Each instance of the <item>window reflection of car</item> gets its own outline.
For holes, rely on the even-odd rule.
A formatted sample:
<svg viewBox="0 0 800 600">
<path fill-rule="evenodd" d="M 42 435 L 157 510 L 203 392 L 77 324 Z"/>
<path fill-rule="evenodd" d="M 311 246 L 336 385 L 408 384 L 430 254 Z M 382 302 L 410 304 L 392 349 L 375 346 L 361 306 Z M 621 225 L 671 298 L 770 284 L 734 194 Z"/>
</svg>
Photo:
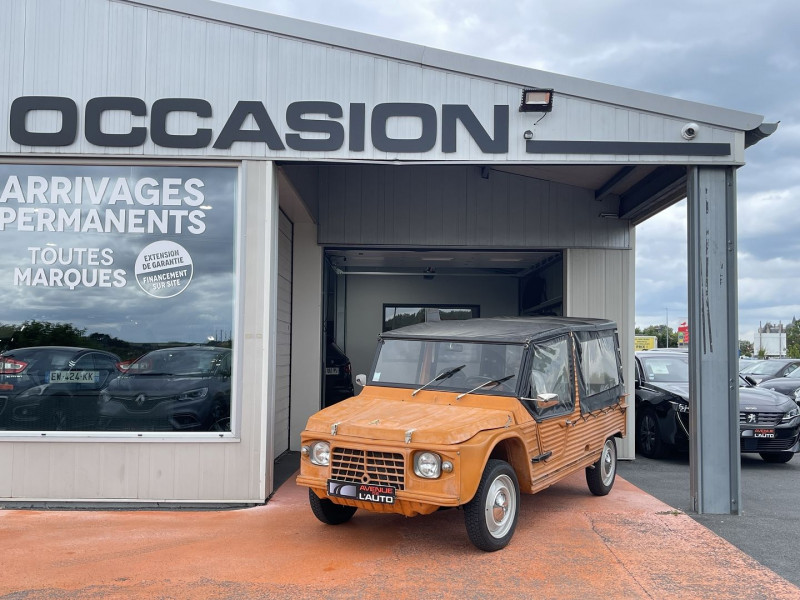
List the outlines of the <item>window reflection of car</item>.
<svg viewBox="0 0 800 600">
<path fill-rule="evenodd" d="M 626 409 L 615 323 L 599 319 L 510 317 L 421 323 L 381 334 L 371 373 L 356 378 L 364 387 L 361 393 L 311 415 L 301 437 L 301 468 L 297 483 L 309 488 L 309 503 L 316 518 L 330 526 L 347 522 L 358 509 L 409 516 L 432 513 L 443 507 L 462 507 L 469 540 L 481 550 L 494 551 L 506 547 L 515 531 L 522 493 L 534 494 L 575 471 L 584 471 L 590 493 L 608 495 L 616 475 L 616 438 L 624 435 Z"/>
<path fill-rule="evenodd" d="M 660 458 L 674 450 L 688 452 L 690 424 L 689 370 L 688 355 L 659 351 L 636 352 L 636 446 L 639 453 L 648 458 Z M 747 377 L 740 375 L 739 402 L 740 447 L 742 453 L 757 453 L 767 462 L 779 463 L 788 462 L 800 449 L 800 409 L 794 401 L 785 395 L 755 386 Z"/>
<path fill-rule="evenodd" d="M 325 406 L 329 406 L 350 397 L 354 395 L 354 389 L 353 385 L 351 363 L 349 359 L 339 347 L 330 340 L 326 346 L 325 371 Z"/>
<path fill-rule="evenodd" d="M 231 391 L 231 350 L 222 348 L 199 346 L 188 346 L 155 350 L 146 354 L 127 365 L 126 371 L 102 392 L 100 406 L 100 423 L 104 430 L 147 431 L 176 430 L 180 431 L 203 430 L 229 431 Z"/>
<path fill-rule="evenodd" d="M 753 364 L 747 365 L 740 369 L 740 374 L 750 376 L 757 384 L 768 380 L 785 377 L 800 367 L 800 359 L 778 359 L 772 359 L 756 361 Z"/>
<path fill-rule="evenodd" d="M 54 346 L 43 346 L 9 350 L 0 354 L 0 428 L 20 430 L 95 430 L 97 426 L 97 408 L 100 391 L 120 374 L 118 368 L 119 356 L 108 352 L 85 348 Z"/>
</svg>

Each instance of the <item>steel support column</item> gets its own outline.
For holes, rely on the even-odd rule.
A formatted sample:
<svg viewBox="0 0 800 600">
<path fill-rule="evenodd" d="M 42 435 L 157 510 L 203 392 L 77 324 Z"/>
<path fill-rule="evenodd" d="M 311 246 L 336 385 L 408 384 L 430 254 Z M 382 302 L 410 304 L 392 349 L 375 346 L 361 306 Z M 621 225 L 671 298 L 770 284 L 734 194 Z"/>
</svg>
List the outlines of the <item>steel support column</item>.
<svg viewBox="0 0 800 600">
<path fill-rule="evenodd" d="M 688 263 L 690 344 L 690 397 L 692 401 L 690 416 L 690 484 L 692 507 L 697 513 L 738 514 L 741 509 L 737 349 L 738 341 L 736 210 L 735 172 L 733 167 L 701 167 L 689 167 L 687 188 L 688 204 Z"/>
</svg>

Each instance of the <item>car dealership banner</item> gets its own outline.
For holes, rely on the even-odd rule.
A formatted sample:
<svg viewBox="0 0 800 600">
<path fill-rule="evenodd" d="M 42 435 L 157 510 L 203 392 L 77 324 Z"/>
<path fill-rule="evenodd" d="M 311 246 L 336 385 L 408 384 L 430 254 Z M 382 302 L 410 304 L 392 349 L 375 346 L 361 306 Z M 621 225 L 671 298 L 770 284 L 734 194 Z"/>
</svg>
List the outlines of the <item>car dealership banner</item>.
<svg viewBox="0 0 800 600">
<path fill-rule="evenodd" d="M 232 330 L 234 261 L 236 168 L 190 167 L 53 165 L 5 165 L 0 165 L 0 300 L 5 308 L 0 318 L 3 323 L 21 323 L 32 319 L 71 323 L 83 330 L 105 332 L 128 341 L 160 341 L 203 342 Z"/>
</svg>

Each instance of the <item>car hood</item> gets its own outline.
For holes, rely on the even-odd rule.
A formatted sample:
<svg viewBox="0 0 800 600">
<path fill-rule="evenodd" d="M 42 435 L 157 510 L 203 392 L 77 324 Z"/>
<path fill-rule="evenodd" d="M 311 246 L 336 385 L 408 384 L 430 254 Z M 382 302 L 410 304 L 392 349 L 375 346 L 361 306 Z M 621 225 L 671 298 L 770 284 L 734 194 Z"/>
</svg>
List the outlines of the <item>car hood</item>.
<svg viewBox="0 0 800 600">
<path fill-rule="evenodd" d="M 342 401 L 311 416 L 306 427 L 306 431 L 330 435 L 335 424 L 336 435 L 402 443 L 409 443 L 409 439 L 415 443 L 444 444 L 456 444 L 468 440 L 481 431 L 501 428 L 510 425 L 513 421 L 512 414 L 507 411 L 452 405 L 433 404 L 374 396 L 365 397 L 361 395 Z"/>
<path fill-rule="evenodd" d="M 765 411 L 766 412 L 778 410 L 787 411 L 796 406 L 795 401 L 783 394 L 768 389 L 757 387 L 744 387 L 740 389 L 740 410 L 744 411 L 749 410 Z"/>
<path fill-rule="evenodd" d="M 759 385 L 760 388 L 771 390 L 774 390 L 781 393 L 791 395 L 798 389 L 800 389 L 800 378 L 793 377 L 791 378 L 780 378 L 767 380 Z"/>
<path fill-rule="evenodd" d="M 660 390 L 661 390 L 679 397 L 688 402 L 689 398 L 689 386 L 688 382 L 666 382 L 657 384 L 649 383 L 646 386 Z"/>
<path fill-rule="evenodd" d="M 766 411 L 778 409 L 779 410 L 789 410 L 795 404 L 792 399 L 781 393 L 760 387 L 740 387 L 740 410 L 761 410 Z M 689 403 L 689 383 L 679 382 L 677 383 L 669 383 L 649 384 L 649 387 L 656 388 L 665 391 L 681 398 Z"/>
</svg>

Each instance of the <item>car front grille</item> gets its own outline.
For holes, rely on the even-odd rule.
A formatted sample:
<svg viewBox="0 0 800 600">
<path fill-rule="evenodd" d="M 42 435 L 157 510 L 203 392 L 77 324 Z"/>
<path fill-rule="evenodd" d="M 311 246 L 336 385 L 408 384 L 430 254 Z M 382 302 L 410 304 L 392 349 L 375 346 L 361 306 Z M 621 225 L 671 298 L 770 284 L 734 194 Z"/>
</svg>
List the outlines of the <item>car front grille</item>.
<svg viewBox="0 0 800 600">
<path fill-rule="evenodd" d="M 157 397 L 146 397 L 142 395 L 140 396 L 128 398 L 124 397 L 112 397 L 112 400 L 122 403 L 126 410 L 133 413 L 144 412 L 150 411 L 163 401 L 170 398 L 161 396 Z"/>
<path fill-rule="evenodd" d="M 404 490 L 405 461 L 402 454 L 396 453 L 373 451 L 345 448 L 334 448 L 331 466 L 331 478 L 341 481 L 365 483 L 391 486 L 399 490 Z"/>
<path fill-rule="evenodd" d="M 739 414 L 739 421 L 740 425 L 755 425 L 774 426 L 779 424 L 784 416 L 784 412 L 767 412 L 741 411 Z M 755 415 L 754 419 L 749 415 Z"/>
</svg>

